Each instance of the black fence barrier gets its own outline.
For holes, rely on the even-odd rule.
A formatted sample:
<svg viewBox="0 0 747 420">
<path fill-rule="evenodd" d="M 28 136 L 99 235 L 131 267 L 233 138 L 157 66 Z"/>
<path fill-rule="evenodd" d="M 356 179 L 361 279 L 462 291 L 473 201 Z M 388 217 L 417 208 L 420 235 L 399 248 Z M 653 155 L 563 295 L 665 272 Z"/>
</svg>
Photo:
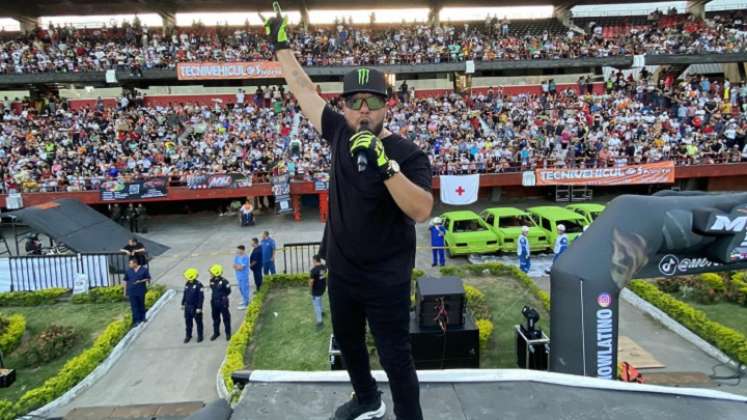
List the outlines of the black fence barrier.
<svg viewBox="0 0 747 420">
<path fill-rule="evenodd" d="M 289 243 L 283 245 L 283 263 L 284 261 L 283 273 L 288 274 L 297 274 L 307 272 L 309 272 L 312 266 L 312 257 L 318 253 L 321 243 L 319 242 L 306 242 L 304 243 Z"/>
<path fill-rule="evenodd" d="M 82 274 L 86 277 L 89 287 L 102 287 L 120 284 L 123 280 L 125 271 L 127 267 L 128 256 L 123 253 L 87 253 L 81 254 L 30 256 L 15 256 L 9 258 L 10 278 L 10 291 L 26 291 L 53 288 L 64 288 L 73 289 L 77 276 Z"/>
</svg>

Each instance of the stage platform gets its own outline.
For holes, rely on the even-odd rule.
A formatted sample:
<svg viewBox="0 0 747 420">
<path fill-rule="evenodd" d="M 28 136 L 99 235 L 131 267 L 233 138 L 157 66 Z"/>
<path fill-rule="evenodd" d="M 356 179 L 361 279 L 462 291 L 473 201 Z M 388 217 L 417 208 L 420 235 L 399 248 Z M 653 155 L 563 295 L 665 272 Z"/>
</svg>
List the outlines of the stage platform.
<svg viewBox="0 0 747 420">
<path fill-rule="evenodd" d="M 480 370 L 420 371 L 421 385 L 421 399 L 425 420 L 525 420 L 571 420 L 688 419 L 746 419 L 747 398 L 710 389 L 677 388 L 626 383 L 554 373 L 519 370 Z M 334 408 L 349 398 L 351 389 L 345 372 L 294 372 L 254 371 L 230 419 L 265 420 L 328 420 Z M 375 372 L 389 410 L 386 420 L 395 420 L 392 410 L 391 396 L 383 372 Z"/>
</svg>

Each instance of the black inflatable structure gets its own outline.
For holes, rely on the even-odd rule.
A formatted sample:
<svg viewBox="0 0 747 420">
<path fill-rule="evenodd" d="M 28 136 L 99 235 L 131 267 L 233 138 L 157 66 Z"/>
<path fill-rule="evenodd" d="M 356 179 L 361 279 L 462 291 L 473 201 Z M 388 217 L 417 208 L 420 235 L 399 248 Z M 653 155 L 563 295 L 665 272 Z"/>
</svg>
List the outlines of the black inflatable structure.
<svg viewBox="0 0 747 420">
<path fill-rule="evenodd" d="M 631 279 L 738 270 L 747 268 L 747 193 L 709 193 L 664 191 L 651 196 L 621 196 L 612 201 L 604 212 L 580 238 L 554 263 L 551 273 L 551 371 L 612 379 L 616 378 L 618 333 L 618 295 Z"/>
</svg>

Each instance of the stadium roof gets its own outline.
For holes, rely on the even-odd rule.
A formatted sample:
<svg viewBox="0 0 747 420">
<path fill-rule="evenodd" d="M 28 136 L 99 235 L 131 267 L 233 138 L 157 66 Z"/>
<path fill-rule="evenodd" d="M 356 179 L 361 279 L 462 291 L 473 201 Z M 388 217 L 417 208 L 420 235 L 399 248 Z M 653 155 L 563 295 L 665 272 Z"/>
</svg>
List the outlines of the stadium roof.
<svg viewBox="0 0 747 420">
<path fill-rule="evenodd" d="M 11 0 L 2 6 L 0 14 L 9 17 L 28 17 L 74 15 L 129 14 L 138 13 L 163 13 L 226 12 L 247 12 L 271 10 L 272 0 L 124 0 L 118 1 L 100 0 Z M 549 5 L 570 7 L 577 5 L 585 5 L 605 3 L 610 4 L 653 2 L 658 0 L 615 1 L 611 0 L 409 0 L 405 2 L 398 0 L 372 0 L 360 3 L 335 0 L 289 0 L 280 2 L 284 10 L 301 10 L 304 5 L 306 10 L 329 9 L 369 9 L 430 7 L 435 4 L 445 7 L 489 7 L 512 6 Z"/>
</svg>

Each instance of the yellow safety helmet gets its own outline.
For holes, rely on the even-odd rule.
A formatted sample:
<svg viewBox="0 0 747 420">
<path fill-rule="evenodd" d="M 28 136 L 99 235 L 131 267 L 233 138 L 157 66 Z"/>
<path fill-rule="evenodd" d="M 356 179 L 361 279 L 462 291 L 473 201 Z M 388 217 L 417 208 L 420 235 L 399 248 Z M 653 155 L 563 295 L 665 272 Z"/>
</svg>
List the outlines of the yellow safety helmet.
<svg viewBox="0 0 747 420">
<path fill-rule="evenodd" d="M 184 278 L 188 281 L 196 280 L 198 277 L 199 273 L 197 269 L 193 268 L 188 268 L 184 273 Z"/>
<path fill-rule="evenodd" d="M 219 264 L 215 264 L 210 267 L 209 272 L 215 277 L 221 276 L 223 272 L 223 266 Z"/>
</svg>

